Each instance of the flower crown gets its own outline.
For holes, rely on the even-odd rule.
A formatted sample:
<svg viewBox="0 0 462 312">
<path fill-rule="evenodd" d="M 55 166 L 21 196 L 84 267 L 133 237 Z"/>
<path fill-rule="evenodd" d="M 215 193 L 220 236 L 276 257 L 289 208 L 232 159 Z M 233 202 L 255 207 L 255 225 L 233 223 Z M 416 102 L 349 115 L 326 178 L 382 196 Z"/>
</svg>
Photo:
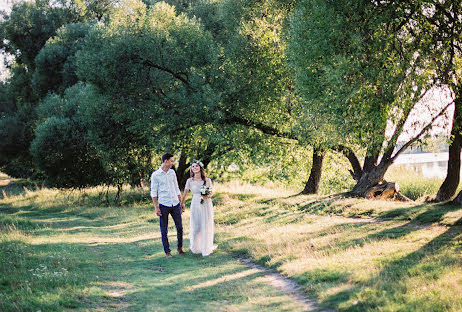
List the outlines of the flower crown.
<svg viewBox="0 0 462 312">
<path fill-rule="evenodd" d="M 204 166 L 202 162 L 198 160 L 193 160 L 191 163 L 191 165 L 195 163 L 197 164 L 202 168 L 204 168 Z"/>
</svg>

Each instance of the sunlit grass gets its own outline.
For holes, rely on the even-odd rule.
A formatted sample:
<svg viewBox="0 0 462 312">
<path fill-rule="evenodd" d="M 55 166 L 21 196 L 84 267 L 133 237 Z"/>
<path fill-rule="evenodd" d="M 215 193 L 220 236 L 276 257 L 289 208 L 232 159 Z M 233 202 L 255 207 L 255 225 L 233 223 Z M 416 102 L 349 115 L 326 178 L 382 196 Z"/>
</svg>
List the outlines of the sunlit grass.
<svg viewBox="0 0 462 312">
<path fill-rule="evenodd" d="M 260 279 L 261 274 L 243 265 L 220 248 L 213 254 L 206 258 L 188 253 L 183 258 L 174 253 L 174 259 L 166 260 L 161 246 L 159 225 L 146 189 L 126 189 L 121 205 L 112 201 L 116 189 L 109 189 L 111 202 L 106 203 L 104 188 L 87 189 L 82 192 L 72 192 L 50 189 L 25 187 L 8 193 L 0 200 L 0 300 L 0 311 L 59 311 L 66 310 L 89 311 L 127 310 L 136 311 L 256 311 L 268 310 L 287 311 L 302 311 L 302 305 Z M 169 230 L 172 249 L 175 249 L 176 239 L 172 221 Z M 187 251 L 189 214 L 184 215 L 186 247 Z"/>
<path fill-rule="evenodd" d="M 388 181 L 393 181 L 398 182 L 401 192 L 410 199 L 423 201 L 429 196 L 434 196 L 438 191 L 440 187 L 444 180 L 444 178 L 440 178 L 434 177 L 431 178 L 423 176 L 422 174 L 409 169 L 407 169 L 403 166 L 392 166 L 387 172 L 385 179 Z M 462 188 L 462 187 L 458 187 L 457 194 Z"/>
<path fill-rule="evenodd" d="M 462 311 L 462 228 L 462 207 L 417 202 L 371 201 L 343 195 L 298 195 L 300 189 L 270 184 L 262 186 L 235 182 L 214 183 L 214 194 L 217 252 L 207 258 L 189 254 L 184 258 L 176 256 L 169 263 L 164 259 L 158 226 L 147 189 L 125 189 L 121 204 L 113 202 L 116 189 L 109 188 L 109 202 L 105 201 L 107 188 L 94 188 L 71 192 L 33 186 L 7 189 L 0 201 L 0 261 L 0 311 L 32 310 L 52 311 L 58 310 L 211 311 L 301 311 L 301 306 L 262 281 L 261 273 L 244 267 L 231 257 L 248 257 L 297 281 L 310 297 L 315 298 L 321 306 L 350 311 Z M 187 237 L 189 215 L 187 211 L 183 218 Z M 172 223 L 169 232 L 173 246 L 176 240 Z"/>
<path fill-rule="evenodd" d="M 393 311 L 397 310 L 416 311 L 459 311 L 462 307 L 462 299 L 459 294 L 462 287 L 461 257 L 462 253 L 462 208 L 450 205 L 384 201 L 371 201 L 339 195 L 331 196 L 308 196 L 292 194 L 286 197 L 271 196 L 237 197 L 224 194 L 219 203 L 217 219 L 219 232 L 226 248 L 237 255 L 245 255 L 298 281 L 310 295 L 318 299 L 322 306 L 351 311 Z"/>
</svg>

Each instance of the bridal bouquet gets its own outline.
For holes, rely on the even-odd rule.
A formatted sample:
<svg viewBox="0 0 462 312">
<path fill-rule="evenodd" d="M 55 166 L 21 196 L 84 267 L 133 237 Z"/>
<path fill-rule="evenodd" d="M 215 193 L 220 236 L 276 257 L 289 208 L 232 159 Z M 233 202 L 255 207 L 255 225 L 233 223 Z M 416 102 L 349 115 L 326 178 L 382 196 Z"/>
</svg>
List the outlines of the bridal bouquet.
<svg viewBox="0 0 462 312">
<path fill-rule="evenodd" d="M 212 190 L 211 187 L 209 187 L 205 185 L 203 185 L 200 190 L 202 196 L 206 196 L 210 195 Z M 201 204 L 205 201 L 204 200 L 202 197 L 200 202 Z"/>
</svg>

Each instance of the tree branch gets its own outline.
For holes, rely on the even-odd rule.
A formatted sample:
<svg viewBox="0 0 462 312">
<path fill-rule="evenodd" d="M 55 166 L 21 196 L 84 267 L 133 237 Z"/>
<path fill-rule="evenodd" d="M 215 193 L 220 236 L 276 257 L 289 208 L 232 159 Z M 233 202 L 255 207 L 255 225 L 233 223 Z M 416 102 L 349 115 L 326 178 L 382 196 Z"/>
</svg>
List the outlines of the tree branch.
<svg viewBox="0 0 462 312">
<path fill-rule="evenodd" d="M 392 137 L 390 139 L 387 145 L 387 149 L 386 149 L 382 158 L 382 160 L 384 160 L 389 159 L 392 155 L 396 145 L 397 140 L 402 131 L 403 128 L 409 117 L 413 107 L 411 107 L 408 111 L 404 113 L 403 117 L 402 117 L 397 125 Z M 424 97 L 428 92 L 435 84 L 434 82 L 430 87 L 426 89 L 417 102 L 424 98 Z"/>
<path fill-rule="evenodd" d="M 359 161 L 357 157 L 351 148 L 348 147 L 343 145 L 338 145 L 338 146 L 331 148 L 334 150 L 343 153 L 344 155 L 349 161 L 352 167 L 353 171 L 349 170 L 350 173 L 354 180 L 359 181 L 359 180 L 362 175 L 362 169 Z"/>
<path fill-rule="evenodd" d="M 274 135 L 278 137 L 290 139 L 295 140 L 299 140 L 296 136 L 289 132 L 284 132 L 270 126 L 264 124 L 260 122 L 252 120 L 249 120 L 239 116 L 228 116 L 225 121 L 225 124 L 234 124 L 232 123 L 243 125 L 247 127 L 251 127 L 257 129 L 266 134 L 270 135 Z"/>
<path fill-rule="evenodd" d="M 183 73 L 176 73 L 169 69 L 165 67 L 155 64 L 149 60 L 143 60 L 142 64 L 146 66 L 152 67 L 169 73 L 175 78 L 179 80 L 185 84 L 188 88 L 191 88 L 189 83 L 187 80 L 180 76 L 180 74 L 185 74 Z"/>
<path fill-rule="evenodd" d="M 389 160 L 392 162 L 396 159 L 398 155 L 402 152 L 413 143 L 419 139 L 427 130 L 429 130 L 435 121 L 437 119 L 441 116 L 446 112 L 450 105 L 454 104 L 454 101 L 453 101 L 449 103 L 435 116 L 434 116 L 432 120 L 422 129 L 420 133 L 410 140 L 397 151 L 396 154 Z"/>
</svg>

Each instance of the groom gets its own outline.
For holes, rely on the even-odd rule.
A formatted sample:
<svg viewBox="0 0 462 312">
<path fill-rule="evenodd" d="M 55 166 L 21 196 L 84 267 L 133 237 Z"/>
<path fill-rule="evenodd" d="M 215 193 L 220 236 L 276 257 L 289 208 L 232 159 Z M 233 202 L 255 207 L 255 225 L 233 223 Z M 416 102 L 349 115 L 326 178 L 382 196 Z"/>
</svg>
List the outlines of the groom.
<svg viewBox="0 0 462 312">
<path fill-rule="evenodd" d="M 180 255 L 184 254 L 182 249 L 183 237 L 183 231 L 181 215 L 185 208 L 183 203 L 180 208 L 181 198 L 181 193 L 179 188 L 175 171 L 172 168 L 174 162 L 173 155 L 169 153 L 165 153 L 161 158 L 162 164 L 159 169 L 153 172 L 151 176 L 151 188 L 150 193 L 155 209 L 156 213 L 160 218 L 160 226 L 162 237 L 162 242 L 166 258 L 170 258 L 172 257 L 167 235 L 168 231 L 168 215 L 171 214 L 177 230 L 177 250 Z"/>
</svg>

